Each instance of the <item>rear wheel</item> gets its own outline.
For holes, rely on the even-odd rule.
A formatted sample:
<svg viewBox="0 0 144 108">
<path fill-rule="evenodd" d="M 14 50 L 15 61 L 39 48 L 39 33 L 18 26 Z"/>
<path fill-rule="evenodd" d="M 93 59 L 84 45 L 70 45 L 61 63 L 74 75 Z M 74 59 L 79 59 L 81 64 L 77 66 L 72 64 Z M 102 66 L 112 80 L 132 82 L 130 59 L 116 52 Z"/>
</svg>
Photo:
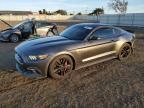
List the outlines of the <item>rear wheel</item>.
<svg viewBox="0 0 144 108">
<path fill-rule="evenodd" d="M 51 63 L 49 67 L 49 74 L 52 78 L 56 79 L 60 79 L 69 74 L 69 72 L 70 74 L 73 68 L 73 62 L 71 58 L 72 57 L 70 57 L 67 55 L 61 55 L 63 56 L 59 56 L 54 59 Z"/>
<path fill-rule="evenodd" d="M 131 55 L 132 51 L 132 48 L 130 44 L 126 43 L 125 43 L 122 47 L 119 52 L 118 58 L 120 58 L 118 59 L 122 61 L 123 60 L 129 59 L 127 58 Z"/>
<path fill-rule="evenodd" d="M 20 40 L 18 35 L 16 34 L 12 34 L 10 37 L 10 41 L 14 43 L 19 42 L 19 40 Z"/>
</svg>

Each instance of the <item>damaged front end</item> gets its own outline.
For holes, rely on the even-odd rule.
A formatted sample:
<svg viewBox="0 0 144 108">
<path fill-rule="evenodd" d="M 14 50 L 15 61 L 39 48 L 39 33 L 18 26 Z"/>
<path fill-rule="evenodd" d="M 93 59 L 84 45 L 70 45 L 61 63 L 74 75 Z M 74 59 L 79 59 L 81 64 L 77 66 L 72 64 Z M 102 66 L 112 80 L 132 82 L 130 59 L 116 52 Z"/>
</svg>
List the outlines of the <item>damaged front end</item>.
<svg viewBox="0 0 144 108">
<path fill-rule="evenodd" d="M 5 39 L 3 37 L 1 31 L 0 33 L 0 41 L 5 41 Z"/>
<path fill-rule="evenodd" d="M 6 39 L 1 35 L 0 36 L 0 41 L 9 41 Z"/>
<path fill-rule="evenodd" d="M 8 41 L 7 37 L 8 35 L 8 34 L 4 32 L 8 30 L 13 27 L 8 23 L 5 21 L 1 19 L 0 18 L 0 22 L 1 22 L 9 27 L 7 28 L 9 29 L 7 29 L 0 31 L 0 41 Z"/>
<path fill-rule="evenodd" d="M 9 37 L 10 33 L 11 32 L 7 31 L 9 29 L 1 31 L 0 32 L 0 41 L 9 41 Z"/>
</svg>

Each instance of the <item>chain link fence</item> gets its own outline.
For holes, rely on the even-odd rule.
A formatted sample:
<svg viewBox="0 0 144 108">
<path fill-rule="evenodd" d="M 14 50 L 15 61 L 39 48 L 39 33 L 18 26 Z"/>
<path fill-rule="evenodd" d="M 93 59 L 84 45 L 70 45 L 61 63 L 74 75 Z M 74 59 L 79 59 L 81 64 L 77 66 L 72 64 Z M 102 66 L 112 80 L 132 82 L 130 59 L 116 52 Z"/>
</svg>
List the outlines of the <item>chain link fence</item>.
<svg viewBox="0 0 144 108">
<path fill-rule="evenodd" d="M 90 20 L 95 20 L 102 23 L 115 25 L 118 26 L 133 26 L 144 27 L 144 13 L 133 13 L 129 14 L 121 14 L 123 15 L 117 14 L 110 14 L 98 16 L 75 16 L 75 19 Z"/>
</svg>

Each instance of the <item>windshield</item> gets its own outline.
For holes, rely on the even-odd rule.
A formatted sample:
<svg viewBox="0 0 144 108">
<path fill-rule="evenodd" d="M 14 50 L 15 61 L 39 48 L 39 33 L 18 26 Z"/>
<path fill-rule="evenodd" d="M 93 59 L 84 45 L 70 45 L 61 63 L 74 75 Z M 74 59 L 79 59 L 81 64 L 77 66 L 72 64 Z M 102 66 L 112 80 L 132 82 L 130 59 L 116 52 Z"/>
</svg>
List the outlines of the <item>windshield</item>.
<svg viewBox="0 0 144 108">
<path fill-rule="evenodd" d="M 26 21 L 22 22 L 17 24 L 13 27 L 14 29 L 20 27 L 18 26 L 24 25 L 24 24 Z"/>
<path fill-rule="evenodd" d="M 65 37 L 72 40 L 84 40 L 84 39 L 95 27 L 94 26 L 80 25 L 75 25 L 73 26 L 72 26 L 68 28 L 61 33 L 60 32 L 60 36 Z"/>
</svg>

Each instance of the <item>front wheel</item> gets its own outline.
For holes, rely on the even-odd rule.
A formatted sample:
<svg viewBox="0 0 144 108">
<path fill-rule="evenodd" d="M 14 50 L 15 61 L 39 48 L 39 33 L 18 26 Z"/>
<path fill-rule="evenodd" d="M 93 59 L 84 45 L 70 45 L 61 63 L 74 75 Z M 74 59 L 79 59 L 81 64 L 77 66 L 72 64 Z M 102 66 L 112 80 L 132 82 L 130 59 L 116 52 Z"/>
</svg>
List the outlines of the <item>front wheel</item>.
<svg viewBox="0 0 144 108">
<path fill-rule="evenodd" d="M 12 34 L 10 37 L 10 42 L 15 43 L 19 42 L 19 40 L 20 40 L 18 35 L 16 34 Z"/>
<path fill-rule="evenodd" d="M 130 44 L 126 43 L 121 47 L 121 48 L 118 55 L 119 60 L 122 60 L 120 61 L 124 60 L 129 59 L 127 58 L 131 55 L 132 51 L 132 48 Z"/>
<path fill-rule="evenodd" d="M 61 55 L 63 56 L 59 56 L 54 59 L 51 63 L 49 67 L 49 74 L 52 78 L 57 79 L 62 79 L 62 78 L 70 73 L 71 73 L 71 72 L 73 68 L 73 62 L 71 58 L 72 57 L 70 57 L 67 55 Z"/>
</svg>

